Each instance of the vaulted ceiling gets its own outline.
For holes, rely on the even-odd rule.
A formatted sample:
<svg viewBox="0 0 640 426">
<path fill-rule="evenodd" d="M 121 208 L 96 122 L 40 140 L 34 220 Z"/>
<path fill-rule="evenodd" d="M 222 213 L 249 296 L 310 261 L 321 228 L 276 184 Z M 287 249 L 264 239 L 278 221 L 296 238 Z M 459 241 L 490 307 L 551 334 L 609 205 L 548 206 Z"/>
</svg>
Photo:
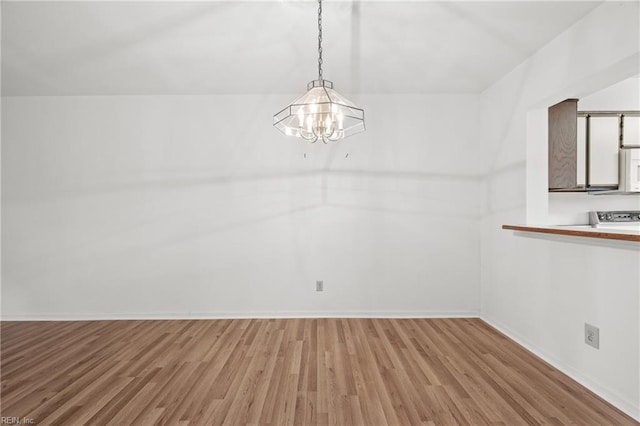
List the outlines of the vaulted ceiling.
<svg viewBox="0 0 640 426">
<path fill-rule="evenodd" d="M 153 1 L 140 2 L 92 1 L 60 2 L 2 1 L 2 95 L 77 95 L 298 93 L 304 90 L 307 82 L 317 77 L 317 4 L 311 1 L 183 1 L 179 2 Z M 523 1 L 473 2 L 445 1 L 329 1 L 323 3 L 324 77 L 335 82 L 337 90 L 347 93 L 479 93 L 602 2 Z"/>
</svg>

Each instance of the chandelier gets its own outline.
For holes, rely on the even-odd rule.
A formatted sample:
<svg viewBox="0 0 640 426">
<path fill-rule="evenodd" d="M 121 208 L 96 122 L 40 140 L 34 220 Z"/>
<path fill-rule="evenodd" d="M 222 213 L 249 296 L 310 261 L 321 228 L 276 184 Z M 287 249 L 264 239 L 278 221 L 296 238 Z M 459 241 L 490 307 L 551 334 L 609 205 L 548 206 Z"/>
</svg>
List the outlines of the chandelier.
<svg viewBox="0 0 640 426">
<path fill-rule="evenodd" d="M 358 107 L 334 90 L 332 82 L 323 78 L 322 60 L 322 0 L 318 0 L 318 79 L 308 83 L 306 93 L 302 96 L 274 115 L 274 121 L 273 125 L 287 136 L 294 136 L 313 143 L 319 140 L 326 144 L 347 137 L 365 130 L 364 119 L 364 110 Z"/>
</svg>

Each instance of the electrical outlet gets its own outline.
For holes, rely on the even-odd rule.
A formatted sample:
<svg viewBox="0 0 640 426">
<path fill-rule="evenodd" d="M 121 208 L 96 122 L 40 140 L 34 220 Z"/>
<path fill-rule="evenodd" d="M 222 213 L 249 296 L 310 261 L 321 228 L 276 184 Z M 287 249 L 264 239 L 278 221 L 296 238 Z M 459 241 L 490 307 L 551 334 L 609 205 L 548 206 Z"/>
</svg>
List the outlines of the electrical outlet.
<svg viewBox="0 0 640 426">
<path fill-rule="evenodd" d="M 595 326 L 585 323 L 585 328 L 584 333 L 585 343 L 590 346 L 595 347 L 593 348 L 599 349 L 599 328 Z"/>
<path fill-rule="evenodd" d="M 319 292 L 323 291 L 323 281 L 321 280 L 317 280 L 316 283 L 316 291 Z"/>
</svg>

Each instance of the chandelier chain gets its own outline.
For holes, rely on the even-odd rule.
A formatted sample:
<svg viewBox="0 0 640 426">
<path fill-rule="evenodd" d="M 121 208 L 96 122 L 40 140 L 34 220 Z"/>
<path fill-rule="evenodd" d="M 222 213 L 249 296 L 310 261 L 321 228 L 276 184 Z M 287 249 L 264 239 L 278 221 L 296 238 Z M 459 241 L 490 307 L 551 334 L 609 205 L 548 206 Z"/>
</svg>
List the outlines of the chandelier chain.
<svg viewBox="0 0 640 426">
<path fill-rule="evenodd" d="M 322 65 L 323 61 L 322 54 L 323 50 L 322 45 L 322 0 L 318 0 L 319 5 L 318 10 L 318 67 L 318 71 L 319 81 L 323 81 L 323 74 Z"/>
</svg>

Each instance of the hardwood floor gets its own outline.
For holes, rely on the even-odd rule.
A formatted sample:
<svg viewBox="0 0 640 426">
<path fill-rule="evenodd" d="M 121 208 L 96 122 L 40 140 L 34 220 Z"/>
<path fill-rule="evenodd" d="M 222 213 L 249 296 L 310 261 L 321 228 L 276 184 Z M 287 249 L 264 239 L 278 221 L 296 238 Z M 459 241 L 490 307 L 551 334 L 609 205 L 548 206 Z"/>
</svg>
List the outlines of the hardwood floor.
<svg viewBox="0 0 640 426">
<path fill-rule="evenodd" d="M 44 322 L 2 322 L 1 327 L 1 415 L 32 419 L 37 424 L 87 424 L 253 425 L 318 424 L 356 425 L 547 424 L 626 425 L 638 423 L 477 319 L 257 319 L 243 320 Z"/>
</svg>

